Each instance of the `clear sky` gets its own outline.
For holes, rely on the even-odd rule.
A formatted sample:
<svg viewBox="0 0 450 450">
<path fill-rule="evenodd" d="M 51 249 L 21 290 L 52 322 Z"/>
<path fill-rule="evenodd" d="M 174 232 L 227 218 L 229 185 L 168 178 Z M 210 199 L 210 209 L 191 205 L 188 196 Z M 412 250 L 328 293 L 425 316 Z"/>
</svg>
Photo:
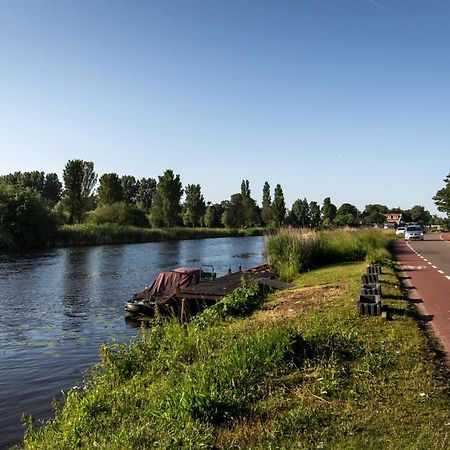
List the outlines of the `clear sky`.
<svg viewBox="0 0 450 450">
<path fill-rule="evenodd" d="M 180 174 L 183 184 L 200 182 L 206 200 L 217 202 L 240 190 L 241 179 L 249 179 L 253 196 L 260 202 L 264 180 L 282 185 L 289 208 L 295 199 L 305 197 L 320 202 L 329 195 L 334 204 L 351 203 L 362 209 L 371 202 L 406 208 L 419 204 L 436 213 L 432 197 L 444 184 L 443 179 L 450 171 L 450 2 L 446 0 L 160 0 L 0 0 L 0 173 L 33 170 L 61 173 L 67 160 L 78 158 L 93 161 L 98 174 L 109 172 L 155 178 L 168 168 Z"/>
</svg>

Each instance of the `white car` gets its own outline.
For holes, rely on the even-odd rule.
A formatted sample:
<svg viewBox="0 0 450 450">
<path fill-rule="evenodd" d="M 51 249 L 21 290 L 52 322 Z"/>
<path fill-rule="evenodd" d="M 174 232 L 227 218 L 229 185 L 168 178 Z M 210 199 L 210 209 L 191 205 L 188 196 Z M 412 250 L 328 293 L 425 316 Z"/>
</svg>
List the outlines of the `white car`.
<svg viewBox="0 0 450 450">
<path fill-rule="evenodd" d="M 411 225 L 406 227 L 405 234 L 405 240 L 410 240 L 414 239 L 419 240 L 424 240 L 424 238 L 422 228 L 418 225 Z"/>
<path fill-rule="evenodd" d="M 396 230 L 396 235 L 403 235 L 405 233 L 405 229 L 407 228 L 403 227 L 398 227 Z"/>
</svg>

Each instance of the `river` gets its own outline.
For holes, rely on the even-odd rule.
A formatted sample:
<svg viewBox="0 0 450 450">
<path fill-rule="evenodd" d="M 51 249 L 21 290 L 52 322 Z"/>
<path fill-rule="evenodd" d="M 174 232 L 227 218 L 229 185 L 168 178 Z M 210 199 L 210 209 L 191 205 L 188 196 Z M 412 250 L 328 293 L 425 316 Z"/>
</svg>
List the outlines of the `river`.
<svg viewBox="0 0 450 450">
<path fill-rule="evenodd" d="M 198 267 L 202 264 L 212 264 L 219 276 L 227 273 L 229 266 L 235 271 L 239 267 L 247 268 L 263 263 L 264 242 L 262 237 L 237 237 L 152 243 L 57 249 L 14 258 L 0 256 L 0 448 L 5 448 L 22 439 L 24 430 L 20 419 L 23 412 L 39 419 L 52 417 L 52 400 L 62 396 L 61 392 L 70 389 L 81 380 L 86 369 L 98 361 L 100 343 L 127 342 L 138 335 L 137 329 L 125 324 L 124 303 L 133 293 L 141 290 L 152 281 L 159 272 L 180 267 Z"/>
</svg>

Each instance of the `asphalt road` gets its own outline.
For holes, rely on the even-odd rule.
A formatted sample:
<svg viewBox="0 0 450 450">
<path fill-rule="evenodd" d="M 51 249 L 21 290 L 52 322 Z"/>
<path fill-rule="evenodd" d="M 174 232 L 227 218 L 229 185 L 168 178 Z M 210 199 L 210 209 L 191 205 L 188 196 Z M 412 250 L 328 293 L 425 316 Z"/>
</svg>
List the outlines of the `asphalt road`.
<svg viewBox="0 0 450 450">
<path fill-rule="evenodd" d="M 416 241 L 406 242 L 402 239 L 395 241 L 395 255 L 405 275 L 406 281 L 411 288 L 410 295 L 418 305 L 424 317 L 430 321 L 436 336 L 440 341 L 450 363 L 450 242 L 444 241 L 437 234 L 427 234 L 424 241 Z"/>
<path fill-rule="evenodd" d="M 430 265 L 440 273 L 447 277 L 450 281 L 450 242 L 441 239 L 441 235 L 431 234 L 425 234 L 424 241 L 409 241 L 408 244 L 413 251 L 417 252 L 420 257 L 422 257 L 423 261 Z"/>
</svg>

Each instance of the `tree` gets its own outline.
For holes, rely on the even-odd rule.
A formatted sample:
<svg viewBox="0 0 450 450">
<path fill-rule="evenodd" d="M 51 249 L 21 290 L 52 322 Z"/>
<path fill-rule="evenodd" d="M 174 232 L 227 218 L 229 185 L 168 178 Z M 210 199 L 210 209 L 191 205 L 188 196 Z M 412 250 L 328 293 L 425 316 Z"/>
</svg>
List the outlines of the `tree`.
<svg viewBox="0 0 450 450">
<path fill-rule="evenodd" d="M 243 180 L 241 184 L 241 192 L 232 195 L 229 201 L 224 201 L 221 205 L 223 209 L 221 216 L 221 222 L 226 228 L 247 227 L 252 227 L 260 224 L 260 211 L 254 199 L 249 195 L 251 193 L 248 180 Z"/>
<path fill-rule="evenodd" d="M 311 228 L 315 228 L 319 227 L 321 219 L 321 212 L 320 207 L 318 203 L 314 201 L 309 202 L 310 220 L 310 226 Z"/>
<path fill-rule="evenodd" d="M 450 172 L 444 180 L 445 185 L 442 189 L 438 190 L 436 194 L 433 198 L 438 210 L 447 214 L 447 216 L 450 220 Z"/>
<path fill-rule="evenodd" d="M 324 199 L 323 204 L 321 211 L 322 217 L 322 222 L 323 226 L 327 227 L 331 226 L 335 218 L 337 213 L 337 209 L 335 205 L 331 203 L 331 201 L 330 197 L 328 197 Z"/>
<path fill-rule="evenodd" d="M 244 226 L 250 227 L 260 225 L 260 211 L 257 205 L 255 200 L 250 196 L 251 192 L 248 180 L 243 180 L 241 184 L 241 192 L 239 200 L 242 205 L 242 212 L 243 216 L 241 221 Z M 238 212 L 241 213 L 241 211 Z"/>
<path fill-rule="evenodd" d="M 270 186 L 267 180 L 264 184 L 263 189 L 262 205 L 261 214 L 261 218 L 263 225 L 268 226 L 273 222 L 273 216 L 272 203 L 270 191 Z"/>
<path fill-rule="evenodd" d="M 166 227 L 170 227 L 174 226 L 179 222 L 181 210 L 180 200 L 183 192 L 179 174 L 175 176 L 172 170 L 166 170 L 163 175 L 158 177 L 158 182 L 154 196 L 152 206 L 150 212 L 150 221 L 154 224 L 159 223 Z"/>
<path fill-rule="evenodd" d="M 155 179 L 151 178 L 142 178 L 139 182 L 139 184 L 136 196 L 136 203 L 143 209 L 147 211 L 151 209 L 154 193 L 155 193 L 157 184 Z"/>
<path fill-rule="evenodd" d="M 116 173 L 106 173 L 101 176 L 99 180 L 99 187 L 97 193 L 98 197 L 98 201 L 100 205 L 109 205 L 123 201 L 123 190 L 122 186 L 121 181 Z"/>
<path fill-rule="evenodd" d="M 220 227 L 222 226 L 221 218 L 224 211 L 224 207 L 220 204 L 211 204 L 209 201 L 205 214 L 203 218 L 203 222 L 204 226 L 209 228 Z"/>
<path fill-rule="evenodd" d="M 241 227 L 245 225 L 245 213 L 243 201 L 243 197 L 241 193 L 236 193 L 231 196 L 230 201 L 222 202 L 222 204 L 224 207 L 224 211 L 221 218 L 222 224 L 227 228 L 234 228 Z"/>
<path fill-rule="evenodd" d="M 243 180 L 241 184 L 241 193 L 243 197 L 250 197 L 251 192 L 249 186 L 249 181 L 247 180 Z"/>
<path fill-rule="evenodd" d="M 431 221 L 432 216 L 431 216 L 430 212 L 426 210 L 423 206 L 419 205 L 416 205 L 408 211 L 412 222 L 414 222 L 422 224 L 429 224 Z"/>
<path fill-rule="evenodd" d="M 382 214 L 388 213 L 389 209 L 385 205 L 375 204 L 370 204 L 365 206 L 365 208 L 363 212 L 363 216 L 366 223 L 383 223 L 385 220 L 385 216 Z"/>
<path fill-rule="evenodd" d="M 62 194 L 62 184 L 58 177 L 57 173 L 49 173 L 45 176 L 44 189 L 43 194 L 45 198 L 49 203 L 51 207 L 52 207 L 61 200 Z"/>
<path fill-rule="evenodd" d="M 5 185 L 9 185 L 14 186 L 16 187 L 21 186 L 22 177 L 22 173 L 20 172 L 15 172 L 9 174 L 0 176 L 0 184 Z"/>
<path fill-rule="evenodd" d="M 202 217 L 205 213 L 206 209 L 206 205 L 202 194 L 200 185 L 189 184 L 186 186 L 185 193 L 186 197 L 185 199 L 182 216 L 183 222 L 185 226 L 195 227 L 196 226 L 200 226 Z"/>
<path fill-rule="evenodd" d="M 163 215 L 163 204 L 161 195 L 155 190 L 152 200 L 152 204 L 150 209 L 149 218 L 151 225 L 155 228 L 161 228 L 166 226 Z"/>
<path fill-rule="evenodd" d="M 45 176 L 45 172 L 33 171 L 31 172 L 17 172 L 0 177 L 0 183 L 9 185 L 20 188 L 30 188 L 37 192 L 48 201 L 49 205 L 53 207 L 61 198 L 62 188 L 62 183 L 60 182 L 56 173 L 50 173 Z"/>
<path fill-rule="evenodd" d="M 296 227 L 300 227 L 305 228 L 310 227 L 310 210 L 309 205 L 305 197 L 303 201 L 299 199 L 294 202 L 291 209 L 291 215 L 292 225 Z"/>
<path fill-rule="evenodd" d="M 286 209 L 283 191 L 281 185 L 278 183 L 274 191 L 274 199 L 272 205 L 272 209 L 274 217 L 274 222 L 277 227 L 281 226 L 285 219 L 286 213 Z"/>
<path fill-rule="evenodd" d="M 135 205 L 136 203 L 140 185 L 139 181 L 136 180 L 134 176 L 125 175 L 120 178 L 121 187 L 122 185 L 123 200 L 126 204 L 131 205 Z"/>
<path fill-rule="evenodd" d="M 243 222 L 244 226 L 249 227 L 254 227 L 260 225 L 260 211 L 257 205 L 255 200 L 249 196 L 243 196 L 242 199 L 243 215 L 244 213 Z"/>
<path fill-rule="evenodd" d="M 82 189 L 81 191 L 83 198 L 88 199 L 92 196 L 97 182 L 97 175 L 94 170 L 94 162 L 83 161 L 83 166 Z"/>
<path fill-rule="evenodd" d="M 10 184 L 0 185 L 0 248 L 20 250 L 35 246 L 44 246 L 52 236 L 55 231 L 55 222 L 50 212 L 47 204 L 42 197 L 36 190 L 19 186 L 14 186 Z"/>
<path fill-rule="evenodd" d="M 91 196 L 97 180 L 97 176 L 95 172 L 93 163 L 77 159 L 68 161 L 65 167 L 63 175 L 64 185 L 64 200 L 69 212 L 69 223 L 80 222 L 83 218 L 85 212 L 88 206 L 88 201 Z"/>
<path fill-rule="evenodd" d="M 44 191 L 45 181 L 45 176 L 44 172 L 36 171 L 32 171 L 30 172 L 24 172 L 22 175 L 22 179 L 20 183 L 22 187 L 27 187 L 33 189 L 37 192 L 43 195 Z"/>
<path fill-rule="evenodd" d="M 359 214 L 360 214 L 358 210 L 355 206 L 348 203 L 344 203 L 338 208 L 335 220 L 336 225 L 344 226 L 345 225 L 353 225 L 358 223 Z"/>
<path fill-rule="evenodd" d="M 221 221 L 224 227 L 227 228 L 234 228 L 237 226 L 235 220 L 236 219 L 233 215 L 233 213 L 231 209 L 230 208 L 226 208 L 223 212 L 221 217 Z"/>
</svg>

